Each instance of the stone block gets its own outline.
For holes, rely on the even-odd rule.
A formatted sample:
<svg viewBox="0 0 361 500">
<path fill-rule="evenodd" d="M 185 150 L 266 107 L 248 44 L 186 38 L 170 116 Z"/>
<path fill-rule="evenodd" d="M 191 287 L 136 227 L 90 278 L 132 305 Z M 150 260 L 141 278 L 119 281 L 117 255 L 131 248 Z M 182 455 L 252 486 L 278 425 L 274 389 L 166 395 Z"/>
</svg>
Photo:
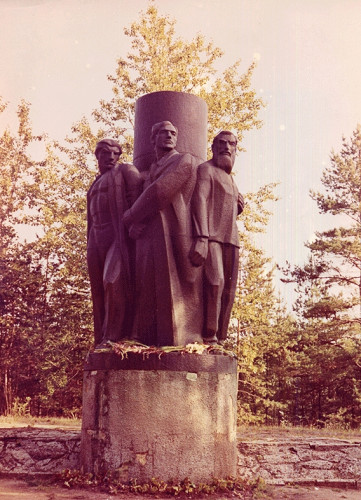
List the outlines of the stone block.
<svg viewBox="0 0 361 500">
<path fill-rule="evenodd" d="M 143 481 L 156 477 L 167 481 L 188 478 L 194 481 L 207 481 L 214 477 L 220 478 L 236 474 L 236 407 L 237 387 L 236 360 L 226 355 L 175 353 L 165 353 L 160 358 L 154 354 L 144 360 L 141 354 L 124 359 L 107 353 L 98 353 L 89 358 L 84 374 L 82 439 L 81 448 L 81 464 L 84 471 L 93 472 L 118 471 L 123 480 L 134 478 Z"/>
<path fill-rule="evenodd" d="M 53 474 L 58 473 L 65 468 L 74 469 L 79 467 L 79 459 L 80 437 L 78 432 L 43 429 L 0 429 L 0 474 Z"/>
</svg>

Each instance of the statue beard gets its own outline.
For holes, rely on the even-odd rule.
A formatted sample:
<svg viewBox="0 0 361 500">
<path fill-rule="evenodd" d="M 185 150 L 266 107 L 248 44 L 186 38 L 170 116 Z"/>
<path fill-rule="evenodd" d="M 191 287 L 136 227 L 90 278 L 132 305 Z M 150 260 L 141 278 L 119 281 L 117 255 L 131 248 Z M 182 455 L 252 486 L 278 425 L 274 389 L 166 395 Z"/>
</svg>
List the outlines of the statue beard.
<svg viewBox="0 0 361 500">
<path fill-rule="evenodd" d="M 223 170 L 227 173 L 230 174 L 232 170 L 234 161 L 233 163 L 232 157 L 231 157 L 227 155 L 219 155 L 217 159 L 217 166 Z"/>
</svg>

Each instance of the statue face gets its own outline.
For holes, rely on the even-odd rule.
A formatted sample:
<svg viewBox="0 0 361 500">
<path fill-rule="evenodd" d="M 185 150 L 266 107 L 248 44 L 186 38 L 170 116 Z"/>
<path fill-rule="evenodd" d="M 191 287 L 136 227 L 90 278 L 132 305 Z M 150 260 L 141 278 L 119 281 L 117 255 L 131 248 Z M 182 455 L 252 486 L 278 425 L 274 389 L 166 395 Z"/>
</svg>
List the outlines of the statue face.
<svg viewBox="0 0 361 500">
<path fill-rule="evenodd" d="M 98 164 L 101 175 L 102 174 L 111 169 L 115 166 L 119 159 L 120 155 L 119 148 L 115 146 L 111 146 L 107 145 L 99 151 L 98 156 Z"/>
<path fill-rule="evenodd" d="M 177 139 L 177 132 L 173 125 L 169 124 L 164 124 L 157 134 L 155 140 L 155 147 L 162 150 L 169 151 L 176 147 Z"/>
<path fill-rule="evenodd" d="M 212 147 L 213 159 L 216 165 L 229 173 L 230 173 L 233 167 L 235 161 L 236 153 L 236 148 L 237 144 L 234 136 L 230 134 L 220 134 L 218 138 L 215 141 Z"/>
</svg>

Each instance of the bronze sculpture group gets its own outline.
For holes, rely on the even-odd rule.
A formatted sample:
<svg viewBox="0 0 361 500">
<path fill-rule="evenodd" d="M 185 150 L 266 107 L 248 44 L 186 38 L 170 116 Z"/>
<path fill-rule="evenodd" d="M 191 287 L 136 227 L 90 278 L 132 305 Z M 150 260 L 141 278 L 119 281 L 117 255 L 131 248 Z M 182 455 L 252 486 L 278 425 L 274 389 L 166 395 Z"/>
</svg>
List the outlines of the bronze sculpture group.
<svg viewBox="0 0 361 500">
<path fill-rule="evenodd" d="M 148 171 L 140 173 L 133 165 L 118 163 L 122 147 L 115 141 L 106 138 L 97 144 L 95 152 L 100 173 L 88 192 L 88 239 L 87 256 L 93 305 L 95 344 L 98 348 L 106 347 L 108 341 L 132 339 L 150 346 L 181 345 L 197 342 L 214 344 L 225 340 L 237 285 L 239 240 L 236 219 L 243 209 L 244 203 L 231 174 L 235 160 L 237 140 L 233 133 L 224 130 L 214 138 L 212 146 L 212 159 L 199 165 L 190 153 L 181 154 L 176 149 L 178 130 L 170 121 L 163 121 L 152 126 L 151 140 L 156 156 Z"/>
</svg>

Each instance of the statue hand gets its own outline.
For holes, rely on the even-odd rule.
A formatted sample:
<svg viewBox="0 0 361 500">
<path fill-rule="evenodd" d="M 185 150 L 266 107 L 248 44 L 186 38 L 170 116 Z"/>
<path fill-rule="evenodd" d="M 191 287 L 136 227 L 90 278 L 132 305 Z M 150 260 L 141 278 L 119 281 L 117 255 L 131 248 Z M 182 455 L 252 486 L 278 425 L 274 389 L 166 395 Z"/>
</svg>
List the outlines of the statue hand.
<svg viewBox="0 0 361 500">
<path fill-rule="evenodd" d="M 129 229 L 129 236 L 133 239 L 138 239 L 141 235 L 146 227 L 145 224 L 131 224 L 130 228 Z"/>
<path fill-rule="evenodd" d="M 239 193 L 238 196 L 237 204 L 238 206 L 238 215 L 242 213 L 244 209 L 245 203 L 244 199 L 241 193 Z"/>
<path fill-rule="evenodd" d="M 197 238 L 192 247 L 189 257 L 192 264 L 197 267 L 203 265 L 207 257 L 208 251 L 208 239 L 206 238 Z"/>
<path fill-rule="evenodd" d="M 130 211 L 129 209 L 125 211 L 123 217 L 123 222 L 125 226 L 129 229 L 129 228 L 132 224 Z"/>
</svg>

